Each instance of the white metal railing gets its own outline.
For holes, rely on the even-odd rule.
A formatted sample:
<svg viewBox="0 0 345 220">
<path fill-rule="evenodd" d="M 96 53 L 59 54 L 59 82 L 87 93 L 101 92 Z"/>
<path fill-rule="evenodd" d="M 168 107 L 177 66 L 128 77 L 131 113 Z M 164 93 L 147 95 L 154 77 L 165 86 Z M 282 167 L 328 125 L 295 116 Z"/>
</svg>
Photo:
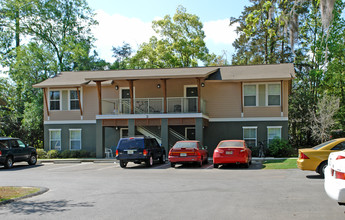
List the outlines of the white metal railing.
<svg viewBox="0 0 345 220">
<path fill-rule="evenodd" d="M 199 112 L 198 107 L 198 97 L 167 97 L 167 113 L 195 113 Z M 164 98 L 133 98 L 134 110 L 134 114 L 159 114 L 164 113 Z M 102 99 L 102 115 L 111 114 L 116 114 L 114 115 L 123 114 L 131 114 L 131 99 Z M 202 113 L 205 113 L 206 105 L 205 101 L 201 98 L 200 107 Z"/>
</svg>

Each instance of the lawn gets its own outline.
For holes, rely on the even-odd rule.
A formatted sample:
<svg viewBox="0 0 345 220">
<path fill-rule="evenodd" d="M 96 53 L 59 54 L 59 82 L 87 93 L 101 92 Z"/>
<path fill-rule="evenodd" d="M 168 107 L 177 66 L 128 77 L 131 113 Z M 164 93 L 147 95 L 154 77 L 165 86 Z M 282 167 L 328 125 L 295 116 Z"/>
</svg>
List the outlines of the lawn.
<svg viewBox="0 0 345 220">
<path fill-rule="evenodd" d="M 266 169 L 297 169 L 297 159 L 276 159 L 274 160 L 265 160 L 263 163 L 263 168 Z"/>
<path fill-rule="evenodd" d="M 0 202 L 21 197 L 34 193 L 38 192 L 40 190 L 39 188 L 31 187 L 14 187 L 7 186 L 3 187 L 0 187 Z"/>
</svg>

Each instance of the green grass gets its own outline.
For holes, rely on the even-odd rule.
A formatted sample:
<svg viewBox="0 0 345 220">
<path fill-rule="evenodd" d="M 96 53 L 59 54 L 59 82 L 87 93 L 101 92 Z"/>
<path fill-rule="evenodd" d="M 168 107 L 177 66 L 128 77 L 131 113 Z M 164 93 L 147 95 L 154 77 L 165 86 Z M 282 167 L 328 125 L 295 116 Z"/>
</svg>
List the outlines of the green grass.
<svg viewBox="0 0 345 220">
<path fill-rule="evenodd" d="M 7 187 L 0 187 L 0 202 L 4 201 L 21 197 L 34 193 L 38 192 L 40 190 L 39 188 L 31 187 L 9 187 L 5 186 Z"/>
<path fill-rule="evenodd" d="M 266 169 L 297 169 L 297 159 L 277 159 L 275 160 L 265 160 L 263 163 L 263 168 Z"/>
</svg>

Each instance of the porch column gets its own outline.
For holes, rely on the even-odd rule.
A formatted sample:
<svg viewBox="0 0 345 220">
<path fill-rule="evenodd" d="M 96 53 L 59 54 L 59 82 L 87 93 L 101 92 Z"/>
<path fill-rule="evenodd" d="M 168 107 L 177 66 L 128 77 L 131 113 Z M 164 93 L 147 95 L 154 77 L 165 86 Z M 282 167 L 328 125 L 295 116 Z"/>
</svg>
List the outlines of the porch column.
<svg viewBox="0 0 345 220">
<path fill-rule="evenodd" d="M 283 117 L 283 110 L 284 112 L 283 105 L 283 83 L 284 83 L 282 79 L 281 81 L 281 101 L 280 99 L 281 103 L 281 117 Z"/>
<path fill-rule="evenodd" d="M 243 98 L 244 100 L 243 95 L 243 82 L 241 82 L 241 115 L 242 119 L 244 117 L 244 113 L 243 110 L 244 112 L 243 107 Z"/>
<path fill-rule="evenodd" d="M 81 104 L 81 100 L 79 92 L 79 88 L 77 86 L 76 90 L 77 88 L 77 94 L 79 105 L 80 112 L 81 116 L 81 119 L 83 119 L 83 113 Z"/>
<path fill-rule="evenodd" d="M 101 115 L 102 113 L 102 99 L 101 101 L 102 97 L 101 85 L 101 81 L 96 81 L 96 85 L 98 94 L 98 114 Z"/>
<path fill-rule="evenodd" d="M 47 93 L 46 95 L 47 91 L 46 93 L 47 89 L 45 88 L 43 88 L 44 98 L 46 108 L 48 119 L 49 121 L 50 117 L 49 108 L 47 100 Z"/>
<path fill-rule="evenodd" d="M 162 119 L 161 120 L 161 133 L 162 145 L 165 149 L 166 153 L 166 155 L 168 155 L 169 149 L 169 141 L 168 143 L 169 136 L 168 123 L 168 119 L 166 118 Z"/>
<path fill-rule="evenodd" d="M 133 80 L 129 80 L 130 97 L 130 100 L 131 110 L 130 114 L 134 114 L 134 102 L 133 97 L 134 99 L 133 90 Z"/>
<path fill-rule="evenodd" d="M 203 145 L 203 118 L 196 118 L 195 121 L 196 119 L 195 130 L 195 134 L 196 140 L 200 141 Z"/>
<path fill-rule="evenodd" d="M 128 119 L 128 133 L 129 137 L 134 137 L 135 135 L 135 119 Z"/>
<path fill-rule="evenodd" d="M 167 90 L 166 83 L 166 79 L 163 79 L 163 85 L 164 99 L 163 101 L 164 105 L 164 113 L 167 113 Z"/>
<path fill-rule="evenodd" d="M 102 125 L 102 121 L 101 119 L 97 119 L 96 122 L 96 157 L 99 158 L 103 158 L 104 156 L 105 149 L 104 148 L 104 127 Z"/>
<path fill-rule="evenodd" d="M 198 97 L 198 113 L 201 113 L 201 91 L 200 78 L 197 78 L 197 83 Z"/>
</svg>

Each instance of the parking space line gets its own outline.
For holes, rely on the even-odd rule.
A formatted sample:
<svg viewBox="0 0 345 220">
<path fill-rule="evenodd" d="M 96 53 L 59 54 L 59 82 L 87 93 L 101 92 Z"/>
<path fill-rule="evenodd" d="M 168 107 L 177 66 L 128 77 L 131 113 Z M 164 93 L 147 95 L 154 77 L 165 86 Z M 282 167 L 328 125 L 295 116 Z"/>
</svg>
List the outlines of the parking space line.
<svg viewBox="0 0 345 220">
<path fill-rule="evenodd" d="M 213 166 L 213 164 L 210 165 L 204 169 L 211 169 Z"/>
<path fill-rule="evenodd" d="M 79 163 L 81 164 L 76 164 L 68 166 L 58 167 L 52 168 L 47 170 L 50 170 L 48 171 L 55 170 L 56 170 L 68 168 L 79 166 L 86 165 L 85 163 Z"/>
</svg>

